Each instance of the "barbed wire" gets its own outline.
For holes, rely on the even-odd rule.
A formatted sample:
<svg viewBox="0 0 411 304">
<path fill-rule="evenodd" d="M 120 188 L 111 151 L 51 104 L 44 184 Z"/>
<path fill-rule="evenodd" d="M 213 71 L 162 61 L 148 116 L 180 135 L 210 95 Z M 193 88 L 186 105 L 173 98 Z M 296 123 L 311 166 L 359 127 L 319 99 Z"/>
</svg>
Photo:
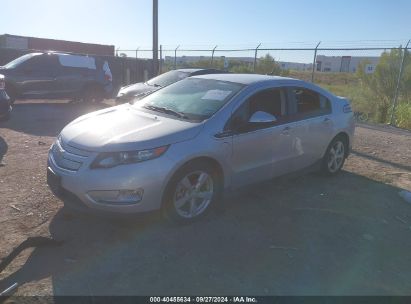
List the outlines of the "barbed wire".
<svg viewBox="0 0 411 304">
<path fill-rule="evenodd" d="M 235 52 L 254 51 L 258 45 L 260 45 L 259 50 L 313 50 L 318 43 L 318 41 L 288 41 L 286 42 L 268 42 L 241 44 L 189 44 L 162 44 L 162 50 L 166 52 L 174 51 L 178 48 L 178 51 L 201 52 L 213 51 L 214 47 L 216 52 L 224 51 Z M 329 50 L 379 50 L 397 48 L 406 44 L 407 39 L 372 40 L 368 39 L 369 40 L 338 40 L 322 41 L 318 49 Z M 117 52 L 131 52 L 135 51 L 142 52 L 148 52 L 152 51 L 152 48 L 148 46 L 139 46 L 135 48 L 118 48 Z"/>
</svg>

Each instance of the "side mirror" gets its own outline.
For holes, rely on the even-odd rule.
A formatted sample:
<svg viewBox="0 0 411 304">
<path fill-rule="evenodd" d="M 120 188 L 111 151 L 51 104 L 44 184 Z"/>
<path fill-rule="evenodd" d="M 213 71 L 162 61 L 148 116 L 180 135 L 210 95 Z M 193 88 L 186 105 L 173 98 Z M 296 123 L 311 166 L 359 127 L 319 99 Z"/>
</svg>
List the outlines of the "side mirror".
<svg viewBox="0 0 411 304">
<path fill-rule="evenodd" d="M 277 121 L 276 117 L 273 115 L 269 113 L 262 111 L 257 111 L 250 117 L 249 122 L 250 123 L 273 123 Z"/>
</svg>

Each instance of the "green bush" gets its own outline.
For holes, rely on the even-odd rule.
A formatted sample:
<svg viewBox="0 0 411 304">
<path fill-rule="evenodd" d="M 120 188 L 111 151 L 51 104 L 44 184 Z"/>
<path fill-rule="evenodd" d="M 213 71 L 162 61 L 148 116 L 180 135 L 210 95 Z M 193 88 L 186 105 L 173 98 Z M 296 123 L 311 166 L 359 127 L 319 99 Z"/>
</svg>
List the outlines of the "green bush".
<svg viewBox="0 0 411 304">
<path fill-rule="evenodd" d="M 396 110 L 396 123 L 398 127 L 407 129 L 411 129 L 411 103 L 407 102 L 401 102 L 398 106 Z"/>
</svg>

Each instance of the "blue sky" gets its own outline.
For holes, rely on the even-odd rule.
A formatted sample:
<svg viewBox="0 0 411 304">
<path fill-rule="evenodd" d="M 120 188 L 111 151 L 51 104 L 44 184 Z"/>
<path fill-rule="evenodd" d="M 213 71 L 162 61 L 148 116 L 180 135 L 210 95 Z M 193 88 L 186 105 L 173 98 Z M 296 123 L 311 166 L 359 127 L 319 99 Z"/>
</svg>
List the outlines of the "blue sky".
<svg viewBox="0 0 411 304">
<path fill-rule="evenodd" d="M 187 48 L 211 47 L 215 45 L 222 47 L 250 47 L 262 42 L 264 46 L 312 46 L 319 40 L 331 46 L 365 45 L 378 44 L 374 41 L 357 42 L 365 40 L 394 40 L 379 42 L 379 44 L 400 44 L 411 38 L 410 21 L 411 1 L 407 0 L 386 1 L 382 0 L 253 0 L 159 0 L 159 42 L 171 48 L 181 45 Z M 3 33 L 107 44 L 113 44 L 121 49 L 150 48 L 152 44 L 152 0 L 67 0 L 1 0 L 1 11 L 0 28 Z"/>
</svg>

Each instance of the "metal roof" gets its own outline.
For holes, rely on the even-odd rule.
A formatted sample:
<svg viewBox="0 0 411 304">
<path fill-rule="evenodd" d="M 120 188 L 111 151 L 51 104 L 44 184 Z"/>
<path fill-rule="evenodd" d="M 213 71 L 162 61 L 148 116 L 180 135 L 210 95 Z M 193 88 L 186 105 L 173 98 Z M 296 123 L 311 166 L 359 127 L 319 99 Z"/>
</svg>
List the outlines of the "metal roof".
<svg viewBox="0 0 411 304">
<path fill-rule="evenodd" d="M 296 79 L 277 76 L 266 75 L 252 74 L 209 74 L 205 75 L 194 76 L 192 77 L 198 78 L 211 79 L 225 81 L 233 82 L 242 84 L 247 85 L 258 82 L 262 81 L 273 80 L 279 80 L 283 81 L 286 80 L 291 81 L 295 81 Z"/>
</svg>

